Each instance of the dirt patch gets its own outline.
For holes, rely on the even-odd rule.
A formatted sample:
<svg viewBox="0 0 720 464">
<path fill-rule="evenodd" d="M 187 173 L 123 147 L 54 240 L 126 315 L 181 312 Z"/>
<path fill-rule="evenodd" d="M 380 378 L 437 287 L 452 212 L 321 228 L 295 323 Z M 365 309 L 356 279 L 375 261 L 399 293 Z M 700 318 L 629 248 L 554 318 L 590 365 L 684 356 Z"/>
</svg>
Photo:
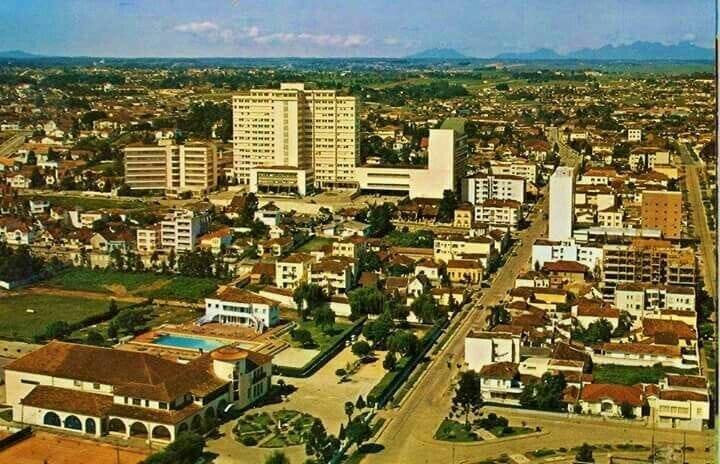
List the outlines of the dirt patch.
<svg viewBox="0 0 720 464">
<path fill-rule="evenodd" d="M 158 290 L 166 286 L 171 282 L 169 279 L 161 279 L 148 284 L 144 285 L 137 288 L 131 293 L 138 294 L 146 292 L 150 292 Z"/>
<path fill-rule="evenodd" d="M 110 292 L 115 296 L 126 296 L 128 293 L 127 289 L 121 284 L 109 284 L 107 285 L 102 286 Z"/>
<path fill-rule="evenodd" d="M 50 287 L 31 287 L 25 290 L 27 293 L 51 295 L 69 297 L 77 297 L 91 299 L 102 300 L 106 301 L 114 297 L 104 293 L 74 290 L 66 290 Z M 132 303 L 140 303 L 146 300 L 140 297 L 126 296 L 118 296 L 114 298 L 118 301 Z"/>
</svg>

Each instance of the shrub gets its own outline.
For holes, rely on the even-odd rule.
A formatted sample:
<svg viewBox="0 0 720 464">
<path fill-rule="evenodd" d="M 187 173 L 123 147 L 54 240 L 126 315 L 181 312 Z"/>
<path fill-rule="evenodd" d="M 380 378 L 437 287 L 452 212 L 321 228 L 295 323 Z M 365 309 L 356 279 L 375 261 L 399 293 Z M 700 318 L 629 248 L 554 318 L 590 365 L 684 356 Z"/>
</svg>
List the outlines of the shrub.
<svg viewBox="0 0 720 464">
<path fill-rule="evenodd" d="M 243 445 L 248 446 L 256 446 L 258 442 L 256 438 L 250 435 L 242 437 L 241 441 Z"/>
</svg>

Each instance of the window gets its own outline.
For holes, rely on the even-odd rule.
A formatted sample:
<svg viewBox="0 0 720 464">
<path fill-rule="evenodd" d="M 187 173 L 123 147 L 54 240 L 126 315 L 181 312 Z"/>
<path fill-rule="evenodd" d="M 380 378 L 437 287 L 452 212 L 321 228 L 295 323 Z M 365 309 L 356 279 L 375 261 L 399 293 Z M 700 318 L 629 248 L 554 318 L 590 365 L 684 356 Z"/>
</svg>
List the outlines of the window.
<svg viewBox="0 0 720 464">
<path fill-rule="evenodd" d="M 140 406 L 141 404 L 141 400 L 136 398 L 133 398 L 132 401 L 133 405 Z"/>
<path fill-rule="evenodd" d="M 168 404 L 165 402 L 159 402 L 159 408 L 162 409 L 168 409 Z"/>
<path fill-rule="evenodd" d="M 73 381 L 75 387 L 81 387 L 82 385 L 82 381 L 76 380 Z"/>
<path fill-rule="evenodd" d="M 93 389 L 98 390 L 100 389 L 100 384 L 98 383 L 94 383 L 93 385 Z"/>
</svg>

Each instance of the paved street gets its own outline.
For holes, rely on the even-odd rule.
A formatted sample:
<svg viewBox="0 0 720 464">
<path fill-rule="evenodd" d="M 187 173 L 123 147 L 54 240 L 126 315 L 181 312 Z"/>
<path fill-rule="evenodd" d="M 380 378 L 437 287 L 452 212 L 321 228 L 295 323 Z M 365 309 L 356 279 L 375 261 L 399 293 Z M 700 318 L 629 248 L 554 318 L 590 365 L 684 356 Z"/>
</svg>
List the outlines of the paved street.
<svg viewBox="0 0 720 464">
<path fill-rule="evenodd" d="M 539 237 L 545 234 L 547 221 L 542 218 L 547 203 L 544 196 L 540 203 L 536 206 L 535 219 L 529 228 L 519 234 L 520 244 L 515 253 L 498 272 L 490 288 L 485 289 L 468 316 L 445 346 L 435 357 L 428 367 L 428 371 L 409 394 L 404 403 L 399 409 L 382 414 L 390 421 L 377 442 L 386 447 L 383 452 L 365 458 L 371 463 L 426 462 L 444 462 L 452 452 L 453 447 L 448 443 L 434 442 L 432 438 L 443 417 L 447 415 L 452 395 L 452 382 L 457 372 L 457 363 L 462 363 L 464 356 L 464 337 L 475 323 L 483 323 L 487 313 L 486 308 L 499 302 L 513 286 L 516 276 L 527 269 L 532 251 L 532 243 Z M 452 360 L 452 368 L 447 367 L 447 360 Z"/>
<path fill-rule="evenodd" d="M 13 136 L 6 140 L 4 143 L 0 144 L 0 156 L 7 156 L 13 154 L 16 150 L 22 146 L 25 141 L 26 134 L 24 132 Z"/>
<path fill-rule="evenodd" d="M 701 267 L 703 274 L 707 291 L 715 298 L 717 294 L 716 269 L 716 259 L 714 249 L 713 234 L 709 229 L 702 199 L 702 193 L 698 175 L 698 170 L 703 168 L 692 156 L 686 144 L 680 143 L 678 145 L 685 168 L 685 182 L 688 194 L 688 198 L 691 204 L 693 221 L 695 225 L 695 232 L 700 241 L 700 250 L 702 254 L 703 263 Z"/>
</svg>

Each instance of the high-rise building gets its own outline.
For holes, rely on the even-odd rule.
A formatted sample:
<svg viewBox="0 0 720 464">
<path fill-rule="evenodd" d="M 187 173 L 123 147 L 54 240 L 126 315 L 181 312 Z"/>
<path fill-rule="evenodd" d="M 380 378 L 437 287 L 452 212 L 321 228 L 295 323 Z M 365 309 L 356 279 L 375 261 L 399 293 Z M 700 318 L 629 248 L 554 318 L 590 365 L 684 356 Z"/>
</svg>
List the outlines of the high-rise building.
<svg viewBox="0 0 720 464">
<path fill-rule="evenodd" d="M 498 174 L 479 174 L 474 176 L 463 179 L 462 186 L 462 200 L 469 202 L 476 206 L 480 205 L 489 200 L 508 201 L 514 201 L 522 204 L 525 200 L 526 186 L 526 182 L 524 178 L 516 175 Z"/>
<path fill-rule="evenodd" d="M 574 208 L 574 185 L 575 177 L 574 170 L 569 167 L 558 167 L 550 178 L 549 187 L 549 227 L 548 238 L 552 241 L 561 241 L 566 240 L 572 237 Z"/>
<path fill-rule="evenodd" d="M 359 106 L 356 97 L 338 95 L 335 90 L 309 90 L 302 84 L 282 84 L 280 89 L 255 89 L 246 94 L 233 96 L 233 166 L 236 177 L 240 183 L 249 184 L 253 191 L 283 192 L 305 194 L 313 185 L 320 188 L 356 188 L 355 168 L 359 160 Z"/>
<path fill-rule="evenodd" d="M 682 227 L 682 194 L 678 191 L 643 191 L 642 196 L 641 216 L 642 218 L 642 227 L 646 229 L 656 229 L 660 230 L 665 238 L 680 238 Z"/>
<path fill-rule="evenodd" d="M 422 198 L 441 199 L 445 190 L 457 191 L 464 175 L 468 152 L 467 139 L 464 128 L 465 121 L 461 118 L 447 118 L 439 129 L 430 129 L 428 144 L 428 166 L 407 167 L 375 165 L 367 165 L 356 168 L 359 189 L 370 191 L 382 191 L 405 192 L 412 198 Z"/>
<path fill-rule="evenodd" d="M 216 147 L 212 144 L 204 143 L 189 143 L 185 145 L 129 145 L 124 149 L 125 179 L 126 184 L 133 190 L 157 190 L 164 191 L 169 194 L 178 194 L 184 192 L 189 192 L 202 195 L 216 188 L 218 177 L 218 159 Z"/>
</svg>

